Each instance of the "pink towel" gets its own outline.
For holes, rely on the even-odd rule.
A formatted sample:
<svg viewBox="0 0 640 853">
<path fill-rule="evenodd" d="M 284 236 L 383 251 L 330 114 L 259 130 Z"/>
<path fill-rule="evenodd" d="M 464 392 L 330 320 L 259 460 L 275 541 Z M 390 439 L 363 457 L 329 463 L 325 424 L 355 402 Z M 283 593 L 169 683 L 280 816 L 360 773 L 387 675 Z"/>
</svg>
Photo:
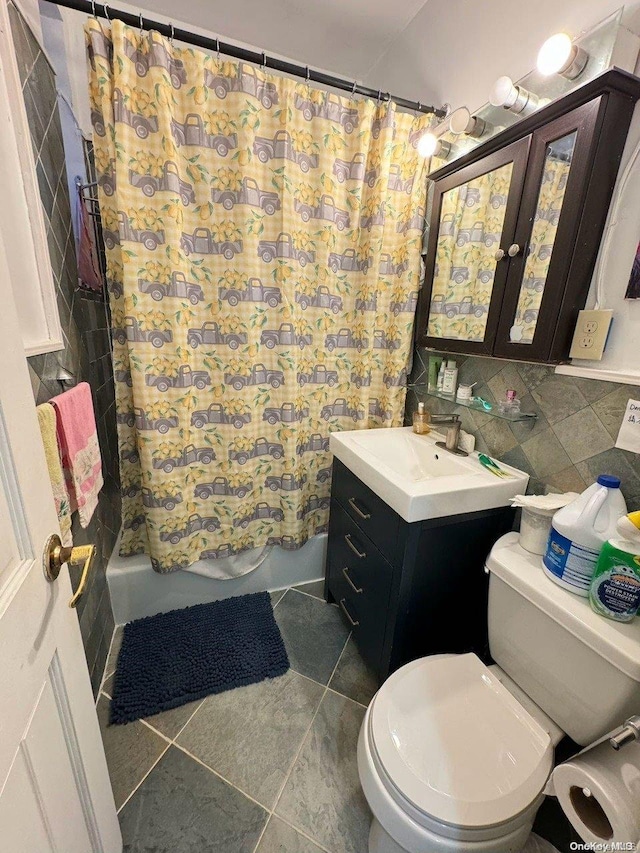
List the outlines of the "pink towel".
<svg viewBox="0 0 640 853">
<path fill-rule="evenodd" d="M 84 382 L 50 400 L 56 412 L 57 426 L 57 434 L 66 486 L 68 490 L 72 512 L 78 508 L 81 526 L 87 528 L 98 502 L 98 495 L 103 483 L 100 452 L 97 435 L 90 387 L 88 383 Z"/>
</svg>

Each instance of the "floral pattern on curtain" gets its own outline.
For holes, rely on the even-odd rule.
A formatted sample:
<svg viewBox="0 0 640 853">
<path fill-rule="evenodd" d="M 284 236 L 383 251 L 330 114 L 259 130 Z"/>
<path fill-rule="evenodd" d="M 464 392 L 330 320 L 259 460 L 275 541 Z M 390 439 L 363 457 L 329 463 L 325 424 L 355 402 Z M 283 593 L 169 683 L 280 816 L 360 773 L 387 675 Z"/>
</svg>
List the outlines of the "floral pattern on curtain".
<svg viewBox="0 0 640 853">
<path fill-rule="evenodd" d="M 150 552 L 155 570 L 169 572 L 202 559 L 228 556 L 268 543 L 294 549 L 327 527 L 331 468 L 328 434 L 332 430 L 401 425 L 419 277 L 427 166 L 414 147 L 431 119 L 397 112 L 394 104 L 350 100 L 195 50 L 177 48 L 157 33 L 143 34 L 114 20 L 111 30 L 90 19 L 87 25 L 92 120 L 111 303 L 124 521 L 121 555 Z"/>
</svg>

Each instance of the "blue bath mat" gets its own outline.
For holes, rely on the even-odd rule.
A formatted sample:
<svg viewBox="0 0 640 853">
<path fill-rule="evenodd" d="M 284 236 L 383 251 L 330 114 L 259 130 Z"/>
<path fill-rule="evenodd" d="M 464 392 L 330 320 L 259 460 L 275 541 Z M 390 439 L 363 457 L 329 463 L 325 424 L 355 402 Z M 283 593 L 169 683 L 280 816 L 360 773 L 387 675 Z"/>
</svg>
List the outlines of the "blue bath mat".
<svg viewBox="0 0 640 853">
<path fill-rule="evenodd" d="M 267 591 L 172 611 L 133 621 L 125 625 L 115 676 L 110 716 L 111 723 L 121 724 L 156 714 L 208 696 L 284 674 L 289 668 L 289 661 Z"/>
</svg>

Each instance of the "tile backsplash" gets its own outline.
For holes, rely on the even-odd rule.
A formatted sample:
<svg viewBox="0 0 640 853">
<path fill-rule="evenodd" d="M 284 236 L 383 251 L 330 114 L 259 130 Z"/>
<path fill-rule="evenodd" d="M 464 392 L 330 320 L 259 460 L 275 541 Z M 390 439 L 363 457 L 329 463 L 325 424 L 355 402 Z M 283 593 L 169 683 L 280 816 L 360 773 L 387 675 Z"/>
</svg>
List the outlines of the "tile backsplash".
<svg viewBox="0 0 640 853">
<path fill-rule="evenodd" d="M 459 368 L 458 382 L 475 383 L 474 393 L 493 403 L 504 398 L 507 389 L 515 389 L 522 402 L 522 411 L 534 412 L 538 415 L 534 423 L 520 422 L 513 423 L 427 395 L 428 351 L 418 348 L 415 354 L 406 407 L 406 423 L 411 423 L 411 414 L 421 399 L 430 412 L 459 412 L 463 429 L 475 436 L 477 449 L 529 473 L 530 477 L 529 492 L 560 491 L 582 491 L 602 473 L 614 474 L 621 479 L 623 491 L 630 511 L 640 509 L 640 456 L 614 447 L 628 399 L 640 399 L 640 387 L 566 376 L 556 374 L 553 367 L 474 356 L 452 356 Z"/>
<path fill-rule="evenodd" d="M 65 350 L 29 358 L 28 363 L 35 401 L 39 405 L 65 390 L 56 378 L 57 369 L 62 366 L 79 381 L 87 381 L 91 386 L 103 464 L 104 486 L 100 494 L 98 507 L 87 529 L 80 528 L 77 512 L 73 517 L 73 542 L 77 545 L 92 543 L 96 544 L 96 554 L 87 590 L 78 603 L 77 611 L 94 693 L 98 688 L 113 631 L 113 617 L 105 571 L 120 525 L 120 499 L 113 376 L 106 305 L 103 296 L 78 289 L 75 245 L 54 73 L 38 43 L 15 6 L 10 3 L 8 8 L 31 134 L 31 138 L 46 226 L 48 243 L 65 346 Z M 80 569 L 72 569 L 72 583 L 77 586 Z"/>
</svg>

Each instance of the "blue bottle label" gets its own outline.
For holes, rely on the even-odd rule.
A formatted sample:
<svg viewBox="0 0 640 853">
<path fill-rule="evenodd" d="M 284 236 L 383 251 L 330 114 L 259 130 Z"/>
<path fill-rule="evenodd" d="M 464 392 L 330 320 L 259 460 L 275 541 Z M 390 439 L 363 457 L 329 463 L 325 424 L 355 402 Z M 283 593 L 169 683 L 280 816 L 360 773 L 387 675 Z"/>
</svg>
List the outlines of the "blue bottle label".
<svg viewBox="0 0 640 853">
<path fill-rule="evenodd" d="M 584 591 L 588 590 L 593 576 L 598 557 L 599 551 L 578 544 L 563 536 L 552 526 L 543 562 L 546 568 L 553 574 L 564 582 Z"/>
</svg>

